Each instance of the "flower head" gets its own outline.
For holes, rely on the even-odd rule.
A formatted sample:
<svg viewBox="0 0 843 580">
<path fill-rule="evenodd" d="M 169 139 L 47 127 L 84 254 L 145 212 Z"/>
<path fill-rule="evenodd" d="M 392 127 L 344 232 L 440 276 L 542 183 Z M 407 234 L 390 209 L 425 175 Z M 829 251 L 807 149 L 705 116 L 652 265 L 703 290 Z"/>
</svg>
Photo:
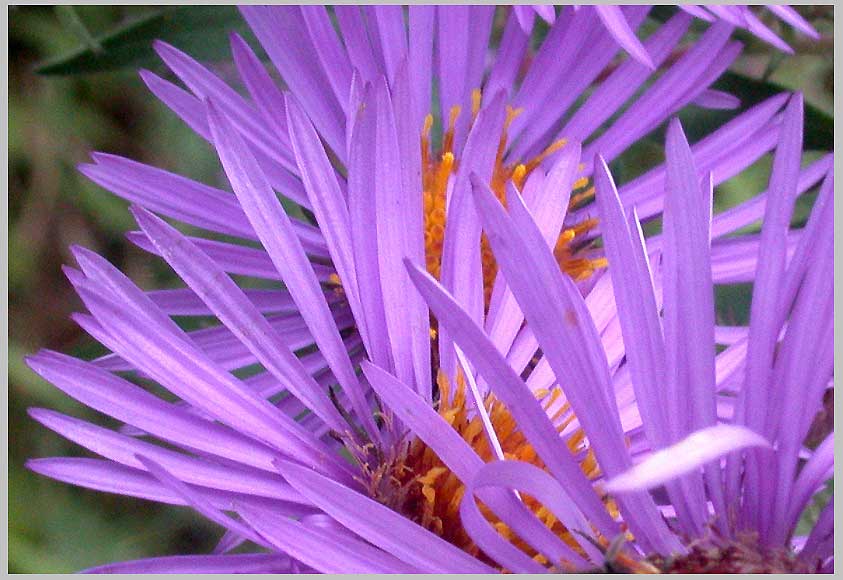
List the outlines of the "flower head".
<svg viewBox="0 0 843 580">
<path fill-rule="evenodd" d="M 133 242 L 161 256 L 186 284 L 186 289 L 143 291 L 101 257 L 78 247 L 67 274 L 89 311 L 75 320 L 113 353 L 90 363 L 46 351 L 28 359 L 33 369 L 75 398 L 125 424 L 117 432 L 45 410 L 32 410 L 34 418 L 105 459 L 34 459 L 29 467 L 54 478 L 97 489 L 190 506 L 226 529 L 217 555 L 116 565 L 105 570 L 396 572 L 546 571 L 587 568 L 600 562 L 609 541 L 624 531 L 634 536 L 633 553 L 684 554 L 683 536 L 697 536 L 709 520 L 702 484 L 714 490 L 715 468 L 667 485 L 669 504 L 658 504 L 634 476 L 632 454 L 661 458 L 695 430 L 720 429 L 721 407 L 735 411 L 736 444 L 702 454 L 704 459 L 776 436 L 768 421 L 779 397 L 757 412 L 765 393 L 754 382 L 727 403 L 721 395 L 736 379 L 718 377 L 719 364 L 762 371 L 788 312 L 764 326 L 755 314 L 748 334 L 714 325 L 711 284 L 764 277 L 766 287 L 786 270 L 798 303 L 809 275 L 802 241 L 824 229 L 810 223 L 793 249 L 782 223 L 795 196 L 813 186 L 830 169 L 830 155 L 799 172 L 801 100 L 778 96 L 758 105 L 689 148 L 676 123 L 668 130 L 668 162 L 616 190 L 605 165 L 687 103 L 705 101 L 708 86 L 740 52 L 727 23 L 717 23 L 638 95 L 653 73 L 629 58 L 598 80 L 619 48 L 594 11 L 564 11 L 533 56 L 515 13 L 510 13 L 499 48 L 486 64 L 492 7 L 410 7 L 406 29 L 400 6 L 336 7 L 337 32 L 323 7 L 248 7 L 241 10 L 289 89 L 282 93 L 245 41 L 234 36 L 231 48 L 249 100 L 185 54 L 161 42 L 155 48 L 189 91 L 144 71 L 150 89 L 215 147 L 233 194 L 116 156 L 96 154 L 84 174 L 135 204 Z M 711 220 L 711 185 L 735 174 L 780 143 L 769 193 Z M 734 512 L 751 523 L 756 490 L 739 478 L 711 497 L 717 530 L 731 538 Z M 659 68 L 681 40 L 691 18 L 680 12 L 645 40 L 650 56 Z M 762 216 L 765 202 L 776 226 L 756 237 L 723 237 Z M 152 211 L 227 237 L 227 241 L 184 235 Z M 659 215 L 665 209 L 665 233 L 644 243 L 637 221 Z M 220 325 L 186 333 L 171 316 L 214 316 Z M 179 400 L 162 400 L 116 372 L 151 378 Z M 771 460 L 753 450 L 730 469 L 736 474 Z M 232 274 L 284 283 L 269 290 L 240 286 Z M 221 556 L 245 541 L 274 554 Z M 622 11 L 633 27 L 645 19 L 645 6 Z M 769 543 L 783 546 L 792 527 L 769 531 Z M 783 305 L 789 295 L 761 289 L 765 303 Z M 718 332 L 732 345 L 715 359 Z"/>
</svg>

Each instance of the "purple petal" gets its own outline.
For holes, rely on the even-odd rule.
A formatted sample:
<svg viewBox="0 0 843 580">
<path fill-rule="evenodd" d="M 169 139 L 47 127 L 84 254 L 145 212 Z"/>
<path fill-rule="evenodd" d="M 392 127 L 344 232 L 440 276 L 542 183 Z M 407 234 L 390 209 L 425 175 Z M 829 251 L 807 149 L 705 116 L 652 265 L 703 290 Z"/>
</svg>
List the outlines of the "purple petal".
<svg viewBox="0 0 843 580">
<path fill-rule="evenodd" d="M 622 328 L 626 355 L 638 404 L 648 436 L 653 445 L 662 446 L 667 443 L 668 421 L 664 414 L 663 387 L 665 376 L 664 360 L 665 346 L 654 293 L 653 283 L 639 225 L 634 217 L 626 220 L 614 183 L 604 160 L 598 158 L 595 162 L 595 178 L 596 200 L 600 209 L 604 245 L 608 259 L 619 319 Z"/>
<path fill-rule="evenodd" d="M 403 7 L 399 5 L 376 5 L 371 8 L 374 13 L 374 29 L 371 33 L 376 33 L 379 37 L 385 65 L 385 75 L 392 87 L 399 62 L 407 55 L 407 34 L 404 23 Z"/>
<path fill-rule="evenodd" d="M 529 41 L 529 29 L 525 32 L 518 17 L 518 7 L 514 7 L 507 20 L 499 46 L 487 80 L 483 88 L 484 96 L 487 101 L 500 91 L 504 90 L 508 97 L 512 96 L 516 87 L 516 80 L 525 56 Z"/>
<path fill-rule="evenodd" d="M 693 96 L 689 91 L 699 93 L 707 87 L 701 83 L 701 79 L 711 67 L 715 66 L 718 57 L 724 49 L 732 31 L 731 25 L 717 23 L 713 26 L 662 76 L 618 118 L 607 131 L 589 145 L 583 152 L 583 158 L 590 161 L 597 152 L 610 161 L 637 139 L 652 130 L 662 122 L 670 111 L 674 111 Z"/>
<path fill-rule="evenodd" d="M 814 452 L 810 459 L 806 462 L 793 486 L 793 491 L 789 500 L 788 515 L 786 525 L 789 530 L 795 529 L 803 511 L 818 489 L 822 488 L 828 480 L 833 477 L 834 461 L 834 433 L 832 432 L 823 441 Z"/>
<path fill-rule="evenodd" d="M 618 494 L 652 489 L 679 477 L 692 472 L 729 453 L 750 447 L 770 448 L 769 442 L 758 434 L 740 426 L 721 424 L 696 431 L 675 444 L 654 453 L 642 462 L 606 482 L 605 488 L 608 492 Z"/>
<path fill-rule="evenodd" d="M 350 216 L 346 200 L 331 164 L 323 148 L 316 131 L 292 98 L 288 95 L 288 123 L 295 153 L 305 187 L 311 200 L 314 213 L 328 245 L 332 260 L 348 298 L 364 340 L 368 344 L 366 325 L 358 293 L 358 282 L 352 253 Z"/>
<path fill-rule="evenodd" d="M 170 316 L 213 316 L 212 312 L 196 293 L 188 288 L 175 289 L 153 290 L 147 292 L 147 296 L 163 311 Z M 242 291 L 257 310 L 262 313 L 290 313 L 297 312 L 296 306 L 289 294 L 282 290 L 256 289 L 247 288 Z"/>
<path fill-rule="evenodd" d="M 570 143 L 565 146 L 536 194 L 528 203 L 529 209 L 542 233 L 546 245 L 554 247 L 562 227 L 567 210 L 571 188 L 579 163 L 580 143 Z M 500 352 L 509 352 L 516 335 L 522 325 L 523 316 L 511 291 L 508 287 L 499 291 L 498 285 L 505 285 L 504 276 L 496 278 L 492 301 L 486 321 L 486 331 Z M 501 295 L 496 297 L 496 290 Z"/>
<path fill-rule="evenodd" d="M 421 152 L 419 147 L 418 128 L 411 119 L 415 97 L 411 81 L 409 64 L 405 61 L 397 70 L 393 93 L 394 111 L 399 150 L 401 175 L 401 188 L 404 193 L 398 204 L 403 231 L 402 235 L 403 255 L 418 264 L 425 264 L 423 201 L 422 186 L 418 177 L 421 172 Z M 426 397 L 432 396 L 431 385 L 430 359 L 431 355 L 429 329 L 430 321 L 428 309 L 421 297 L 415 292 L 406 276 L 403 264 L 399 264 L 401 276 L 407 289 L 405 296 L 405 315 L 411 334 L 412 356 L 417 390 Z"/>
<path fill-rule="evenodd" d="M 707 89 L 692 101 L 697 106 L 709 109 L 723 109 L 730 110 L 738 108 L 741 104 L 740 99 L 729 93 L 717 90 Z"/>
<path fill-rule="evenodd" d="M 432 75 L 432 66 L 435 19 L 436 11 L 435 6 L 409 5 L 409 30 L 408 63 L 414 112 L 410 127 L 415 129 L 417 134 L 421 129 L 425 117 L 431 109 Z"/>
<path fill-rule="evenodd" d="M 248 43 L 238 33 L 232 33 L 230 41 L 233 59 L 239 73 L 262 118 L 262 122 L 268 124 L 276 139 L 284 145 L 279 152 L 283 156 L 282 165 L 288 170 L 295 174 L 297 170 L 293 156 L 286 123 L 284 98 L 280 90 Z"/>
<path fill-rule="evenodd" d="M 623 48 L 627 50 L 632 57 L 651 69 L 656 68 L 649 54 L 631 28 L 619 6 L 603 5 L 598 5 L 594 7 L 603 23 L 608 28 L 612 35 Z"/>
<path fill-rule="evenodd" d="M 352 68 L 347 53 L 334 29 L 326 6 L 301 6 L 300 10 L 313 44 L 316 49 L 315 53 L 333 90 L 335 97 L 341 105 L 345 104 L 351 84 Z"/>
<path fill-rule="evenodd" d="M 798 12 L 788 5 L 769 5 L 765 7 L 781 19 L 815 40 L 819 40 L 821 36 L 812 25 L 803 18 Z"/>
<path fill-rule="evenodd" d="M 261 546 L 266 546 L 266 542 L 257 534 L 253 530 L 227 515 L 219 509 L 201 493 L 187 485 L 149 457 L 140 455 L 136 458 L 152 475 L 168 488 L 174 491 L 185 500 L 188 504 L 210 520 L 224 527 L 229 530 L 247 538 Z"/>
<path fill-rule="evenodd" d="M 276 574 L 291 573 L 293 570 L 291 558 L 282 554 L 236 554 L 230 555 L 169 556 L 113 563 L 82 570 L 80 574 L 249 574 Z"/>
<path fill-rule="evenodd" d="M 800 554 L 803 559 L 809 561 L 813 558 L 823 560 L 833 554 L 834 524 L 834 499 L 832 497 L 823 509 Z"/>
<path fill-rule="evenodd" d="M 184 498 L 177 493 L 164 486 L 156 479 L 143 471 L 104 460 L 84 458 L 54 457 L 27 460 L 26 467 L 39 474 L 67 483 L 103 492 L 112 493 L 175 505 L 188 505 Z M 202 489 L 205 499 L 219 509 L 230 509 L 233 501 L 246 499 L 247 496 L 207 489 Z M 257 503 L 268 509 L 274 509 L 283 504 L 275 501 L 262 501 Z"/>
<path fill-rule="evenodd" d="M 275 158 L 280 162 L 286 157 L 287 161 L 286 166 L 290 170 L 288 146 L 262 123 L 257 110 L 224 82 L 185 53 L 158 39 L 153 45 L 156 52 L 166 64 L 201 101 L 207 98 L 213 99 L 225 114 L 231 118 L 233 124 L 243 135 L 248 140 L 263 151 L 270 158 Z M 287 155 L 282 155 L 286 149 Z"/>
<path fill-rule="evenodd" d="M 362 98 L 361 105 L 354 113 L 355 117 L 349 150 L 348 203 L 350 218 L 351 250 L 353 254 L 362 313 L 361 321 L 364 325 L 368 339 L 367 350 L 372 361 L 381 366 L 388 367 L 390 345 L 381 286 L 376 228 L 372 228 L 372 216 L 376 206 L 376 195 L 374 187 L 377 161 L 373 154 L 377 146 L 377 103 L 370 84 Z"/>
<path fill-rule="evenodd" d="M 770 399 L 767 387 L 772 378 L 772 366 L 782 318 L 779 313 L 785 306 L 781 301 L 780 293 L 787 260 L 787 236 L 794 207 L 801 159 L 803 132 L 803 105 L 801 94 L 793 96 L 786 109 L 780 140 L 773 163 L 759 251 L 750 316 L 750 330 L 744 387 L 740 393 L 736 413 L 737 421 L 767 436 L 772 434 L 767 427 Z M 756 470 L 760 468 L 754 455 L 747 456 L 750 483 L 747 487 L 749 499 L 745 507 L 759 525 L 769 512 L 766 506 L 762 509 L 759 494 L 764 489 L 771 489 L 775 484 L 760 476 Z M 785 505 L 779 505 L 778 510 L 783 510 Z"/>
<path fill-rule="evenodd" d="M 651 70 L 634 59 L 629 59 L 624 62 L 605 80 L 598 85 L 582 106 L 578 109 L 560 132 L 558 136 L 584 140 L 595 131 L 619 109 L 652 74 Z M 689 17 L 677 14 L 655 32 L 646 42 L 645 46 L 655 65 L 660 66 L 683 36 L 691 21 Z"/>
<path fill-rule="evenodd" d="M 247 246 L 194 237 L 187 238 L 213 260 L 226 272 L 240 275 L 273 280 L 280 280 L 281 276 L 265 250 Z M 158 250 L 143 232 L 130 232 L 126 234 L 128 239 L 139 247 L 154 254 L 158 254 Z M 334 272 L 334 268 L 323 264 L 313 263 L 312 267 L 319 281 L 323 283 L 330 281 L 330 277 Z"/>
<path fill-rule="evenodd" d="M 512 11 L 519 25 L 525 34 L 529 35 L 531 33 L 536 13 L 532 6 L 522 5 L 516 5 L 512 7 Z"/>
<path fill-rule="evenodd" d="M 418 264 L 419 260 L 418 252 L 411 253 L 409 235 L 416 234 L 415 240 L 423 239 L 421 226 L 410 232 L 407 228 L 408 223 L 405 197 L 413 193 L 404 191 L 397 129 L 388 87 L 382 78 L 376 85 L 376 130 L 374 179 L 375 201 L 375 221 L 377 240 L 377 255 L 384 312 L 391 348 L 391 358 L 398 378 L 409 384 L 415 384 L 413 361 L 413 343 L 412 334 L 428 335 L 428 320 L 419 318 L 419 309 L 415 303 L 411 311 L 414 317 L 412 328 L 407 320 L 408 297 L 413 290 L 402 263 L 403 258 L 411 256 Z"/>
<path fill-rule="evenodd" d="M 141 70 L 140 75 L 147 86 L 158 98 L 178 115 L 192 130 L 206 140 L 211 141 L 210 133 L 201 100 L 188 92 L 146 70 Z M 278 155 L 274 158 L 270 157 L 260 148 L 259 144 L 252 143 L 254 154 L 258 162 L 266 174 L 273 187 L 295 202 L 306 207 L 307 203 L 302 187 L 296 178 L 283 168 L 285 162 L 283 157 Z"/>
<path fill-rule="evenodd" d="M 361 10 L 361 6 L 339 5 L 334 9 L 339 27 L 353 70 L 358 71 L 361 76 L 361 80 L 365 83 L 373 82 L 382 71 L 376 61 Z M 349 110 L 350 115 L 354 114 L 354 110 Z"/>
<path fill-rule="evenodd" d="M 332 453 L 287 416 L 279 412 L 267 401 L 260 398 L 241 382 L 202 355 L 187 340 L 183 332 L 155 323 L 154 306 L 137 301 L 127 303 L 132 297 L 123 297 L 123 304 L 117 304 L 113 298 L 96 292 L 92 281 L 78 290 L 83 301 L 108 331 L 108 336 L 96 336 L 107 346 L 186 401 L 245 434 L 253 436 L 293 455 L 310 456 L 313 462 L 337 471 L 340 478 L 345 470 Z"/>
</svg>

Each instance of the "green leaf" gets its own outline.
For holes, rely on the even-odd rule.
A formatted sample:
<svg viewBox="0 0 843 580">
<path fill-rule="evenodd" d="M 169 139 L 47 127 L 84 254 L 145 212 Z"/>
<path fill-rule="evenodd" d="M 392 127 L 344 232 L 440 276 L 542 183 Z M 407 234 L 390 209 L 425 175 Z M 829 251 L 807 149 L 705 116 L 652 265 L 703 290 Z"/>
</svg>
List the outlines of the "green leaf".
<svg viewBox="0 0 843 580">
<path fill-rule="evenodd" d="M 727 72 L 718 79 L 713 88 L 731 93 L 741 100 L 741 110 L 744 110 L 774 95 L 792 91 L 774 82 L 758 80 L 735 72 Z M 805 111 L 804 138 L 803 147 L 807 150 L 829 151 L 833 149 L 834 120 L 832 116 L 806 102 L 804 107 Z M 703 137 L 736 115 L 736 111 L 720 111 L 706 110 L 693 107 L 685 110 L 680 116 L 687 135 L 692 142 Z"/>
<path fill-rule="evenodd" d="M 189 53 L 197 59 L 218 60 L 229 57 L 229 33 L 238 32 L 248 40 L 254 40 L 247 26 L 234 6 L 182 6 L 167 8 L 136 20 L 96 38 L 94 42 L 101 47 L 99 51 L 86 47 L 58 57 L 39 66 L 35 71 L 45 75 L 69 75 L 146 67 L 151 68 L 159 67 L 160 63 L 152 47 L 152 42 L 157 39 L 166 41 Z"/>
<path fill-rule="evenodd" d="M 95 53 L 99 53 L 103 50 L 99 43 L 91 34 L 86 26 L 73 7 L 68 5 L 55 6 L 55 12 L 61 22 L 74 34 L 87 45 L 87 47 Z"/>
</svg>

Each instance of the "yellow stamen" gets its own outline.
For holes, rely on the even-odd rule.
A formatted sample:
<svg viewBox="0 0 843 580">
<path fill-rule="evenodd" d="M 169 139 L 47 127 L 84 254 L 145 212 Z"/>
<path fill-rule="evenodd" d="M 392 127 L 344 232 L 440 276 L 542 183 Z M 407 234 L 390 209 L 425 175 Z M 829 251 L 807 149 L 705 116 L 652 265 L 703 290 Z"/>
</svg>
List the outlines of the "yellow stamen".
<svg viewBox="0 0 843 580">
<path fill-rule="evenodd" d="M 454 134 L 460 110 L 460 106 L 453 106 L 450 111 L 441 151 L 437 161 L 430 148 L 430 133 L 433 123 L 432 115 L 425 118 L 421 137 L 423 196 L 425 236 L 425 253 L 427 270 L 436 278 L 441 277 L 441 262 L 447 216 L 447 193 L 448 183 L 458 168 L 458 162 L 454 150 Z M 502 204 L 506 205 L 506 184 L 512 181 L 517 188 L 522 189 L 530 174 L 550 155 L 566 145 L 566 139 L 556 141 L 527 163 L 506 164 L 504 158 L 508 143 L 508 128 L 522 111 L 508 106 L 489 185 Z M 561 269 L 576 280 L 583 280 L 605 264 L 602 259 L 596 260 L 589 259 L 569 246 L 577 238 L 594 227 L 596 220 L 588 220 L 562 232 L 556 244 L 555 253 Z M 497 273 L 497 264 L 488 240 L 483 234 L 480 247 L 482 265 L 485 302 L 488 307 Z M 593 187 L 589 187 L 589 179 L 582 177 L 575 181 L 569 208 L 593 196 Z M 474 90 L 471 97 L 473 123 L 482 101 L 482 92 Z M 584 187 L 588 187 L 586 191 L 578 191 Z"/>
<path fill-rule="evenodd" d="M 472 117 L 472 121 L 475 120 L 480 109 L 482 94 L 480 89 L 474 89 L 471 94 L 471 103 L 472 107 L 471 109 Z"/>
</svg>

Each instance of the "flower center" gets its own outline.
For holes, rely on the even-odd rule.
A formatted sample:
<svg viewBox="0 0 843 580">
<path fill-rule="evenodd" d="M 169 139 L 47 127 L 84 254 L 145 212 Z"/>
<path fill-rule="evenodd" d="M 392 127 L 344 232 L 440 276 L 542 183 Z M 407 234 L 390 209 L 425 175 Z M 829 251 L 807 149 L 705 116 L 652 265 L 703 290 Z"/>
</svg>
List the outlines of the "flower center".
<svg viewBox="0 0 843 580">
<path fill-rule="evenodd" d="M 816 573 L 819 569 L 812 569 L 809 564 L 800 560 L 792 553 L 783 549 L 765 548 L 759 544 L 756 537 L 747 535 L 734 540 L 724 541 L 715 539 L 703 540 L 691 545 L 688 553 L 672 559 L 654 558 L 650 561 L 664 573 L 690 574 L 771 574 Z"/>
<path fill-rule="evenodd" d="M 432 151 L 430 137 L 433 120 L 432 114 L 427 116 L 421 138 L 426 266 L 430 274 L 439 279 L 441 274 L 442 253 L 447 215 L 447 195 L 449 181 L 458 168 L 459 163 L 453 151 L 455 125 L 461 109 L 456 105 L 450 112 L 448 127 L 443 136 L 441 150 L 437 157 Z M 529 176 L 548 156 L 565 146 L 565 139 L 554 142 L 537 156 L 525 163 L 505 164 L 504 157 L 508 142 L 508 128 L 521 111 L 508 107 L 504 127 L 499 140 L 490 186 L 502 204 L 506 204 L 506 185 L 511 179 L 520 190 Z M 561 269 L 577 281 L 586 279 L 597 269 L 607 266 L 605 258 L 590 258 L 576 248 L 577 240 L 596 225 L 597 220 L 589 219 L 562 231 L 555 247 L 554 252 Z M 497 265 L 487 238 L 484 234 L 481 240 L 481 253 L 485 302 L 488 308 L 497 271 Z M 593 196 L 594 191 L 587 178 L 583 177 L 574 182 L 574 190 L 570 203 L 572 207 Z M 473 91 L 472 123 L 479 111 L 480 91 Z"/>
<path fill-rule="evenodd" d="M 369 479 L 370 493 L 374 492 L 376 498 L 461 549 L 494 565 L 473 542 L 462 525 L 459 510 L 466 488 L 460 480 L 440 459 L 433 450 L 419 440 L 404 442 L 398 458 L 376 470 L 375 477 Z M 437 381 L 439 389 L 438 413 L 486 463 L 496 458 L 478 413 L 473 412 L 473 402 L 467 400 L 465 382 L 460 374 L 453 392 L 444 374 L 440 372 Z M 506 459 L 523 461 L 544 469 L 544 465 L 532 446 L 519 429 L 507 408 L 490 393 L 484 400 L 484 406 Z M 547 508 L 530 496 L 521 494 L 526 506 L 558 537 L 577 550 L 581 550 L 576 539 Z M 561 391 L 558 387 L 553 390 L 537 393 L 547 414 L 561 432 L 574 418 L 567 403 L 561 403 Z M 479 503 L 481 512 L 503 537 L 542 564 L 549 564 L 544 556 L 537 553 L 484 505 Z M 579 430 L 566 442 L 572 452 L 583 457 L 580 463 L 583 472 L 592 479 L 600 474 L 593 452 L 586 448 L 583 431 Z M 388 481 L 389 485 L 374 489 L 371 483 Z M 607 502 L 607 510 L 613 507 Z"/>
</svg>

